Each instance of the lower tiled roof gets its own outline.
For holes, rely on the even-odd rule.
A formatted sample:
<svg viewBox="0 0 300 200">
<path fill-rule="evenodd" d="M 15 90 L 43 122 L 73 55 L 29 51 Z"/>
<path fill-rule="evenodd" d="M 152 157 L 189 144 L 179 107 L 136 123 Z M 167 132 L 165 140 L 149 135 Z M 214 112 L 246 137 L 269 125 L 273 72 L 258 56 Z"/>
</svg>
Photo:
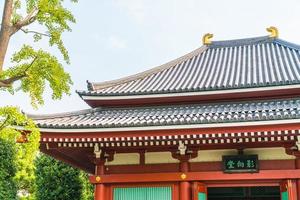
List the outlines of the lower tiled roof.
<svg viewBox="0 0 300 200">
<path fill-rule="evenodd" d="M 205 104 L 181 105 L 146 107 L 107 108 L 97 108 L 67 113 L 48 115 L 28 115 L 35 120 L 40 128 L 64 128 L 68 129 L 79 128 L 107 128 L 130 127 L 164 126 L 199 124 L 225 123 L 238 122 L 261 121 L 288 119 L 300 119 L 300 98 L 295 98 L 291 99 L 286 99 L 245 102 Z"/>
</svg>

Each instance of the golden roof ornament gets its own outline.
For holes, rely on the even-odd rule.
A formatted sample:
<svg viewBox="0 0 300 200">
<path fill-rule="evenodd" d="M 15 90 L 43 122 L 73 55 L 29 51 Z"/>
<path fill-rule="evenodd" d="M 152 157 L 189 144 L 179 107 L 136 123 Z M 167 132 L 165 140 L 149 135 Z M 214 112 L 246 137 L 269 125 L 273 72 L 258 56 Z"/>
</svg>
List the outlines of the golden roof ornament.
<svg viewBox="0 0 300 200">
<path fill-rule="evenodd" d="M 266 29 L 270 34 L 269 37 L 272 38 L 278 38 L 279 33 L 277 28 L 273 26 L 270 26 L 270 27 Z"/>
<path fill-rule="evenodd" d="M 203 37 L 202 39 L 203 45 L 208 45 L 212 43 L 212 41 L 210 40 L 213 36 L 214 35 L 210 33 L 206 33 Z"/>
</svg>

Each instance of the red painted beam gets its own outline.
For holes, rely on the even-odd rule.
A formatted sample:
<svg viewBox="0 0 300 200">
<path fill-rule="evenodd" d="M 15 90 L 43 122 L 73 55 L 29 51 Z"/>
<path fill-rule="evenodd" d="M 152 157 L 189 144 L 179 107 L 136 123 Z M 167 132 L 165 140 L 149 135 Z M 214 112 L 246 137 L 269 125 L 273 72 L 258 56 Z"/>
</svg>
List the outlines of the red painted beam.
<svg viewBox="0 0 300 200">
<path fill-rule="evenodd" d="M 156 173 L 134 174 L 129 174 L 101 175 L 101 183 L 126 183 L 149 182 L 161 182 L 184 181 L 221 181 L 244 180 L 264 180 L 287 179 L 300 179 L 300 169 L 295 169 L 293 170 L 262 170 L 258 173 L 246 173 L 230 174 L 226 174 L 221 171 L 213 172 L 189 172 L 185 173 L 187 178 L 182 179 L 182 172 L 176 173 Z M 100 183 L 96 181 L 96 176 L 90 176 L 90 183 Z"/>
</svg>

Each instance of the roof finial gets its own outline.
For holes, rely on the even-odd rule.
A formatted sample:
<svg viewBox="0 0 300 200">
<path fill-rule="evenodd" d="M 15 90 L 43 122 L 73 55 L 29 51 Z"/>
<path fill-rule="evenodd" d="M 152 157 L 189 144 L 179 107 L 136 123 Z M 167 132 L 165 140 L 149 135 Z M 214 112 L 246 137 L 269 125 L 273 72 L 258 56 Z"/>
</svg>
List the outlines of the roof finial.
<svg viewBox="0 0 300 200">
<path fill-rule="evenodd" d="M 86 80 L 87 86 L 88 91 L 93 91 L 94 90 L 93 85 L 89 80 Z"/>
<path fill-rule="evenodd" d="M 209 33 L 207 33 L 203 36 L 202 41 L 204 45 L 208 45 L 212 43 L 212 41 L 210 40 L 213 36 L 213 34 Z"/>
<path fill-rule="evenodd" d="M 265 30 L 267 30 L 267 31 L 271 33 L 269 36 L 269 37 L 274 38 L 278 38 L 279 33 L 277 28 L 273 26 L 271 26 Z"/>
</svg>

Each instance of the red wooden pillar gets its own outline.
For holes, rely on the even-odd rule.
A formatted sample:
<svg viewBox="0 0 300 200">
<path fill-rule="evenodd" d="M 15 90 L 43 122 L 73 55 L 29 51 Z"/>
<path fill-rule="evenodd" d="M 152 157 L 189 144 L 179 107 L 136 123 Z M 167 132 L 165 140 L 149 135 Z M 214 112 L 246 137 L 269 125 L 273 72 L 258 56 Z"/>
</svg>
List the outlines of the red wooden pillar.
<svg viewBox="0 0 300 200">
<path fill-rule="evenodd" d="M 300 198 L 300 179 L 297 179 L 297 196 L 299 200 Z M 295 162 L 296 165 L 296 169 L 300 169 L 300 156 L 297 156 L 295 161 L 296 163 Z"/>
<path fill-rule="evenodd" d="M 296 182 L 298 181 L 289 179 L 287 180 L 286 180 L 282 182 L 280 187 L 281 193 L 281 199 L 296 200 L 298 200 L 297 195 L 298 197 L 297 192 L 297 184 Z"/>
<path fill-rule="evenodd" d="M 288 189 L 287 187 L 288 190 L 289 200 L 295 200 L 299 199 L 297 197 L 297 188 L 296 181 L 294 180 L 287 180 L 287 185 Z"/>
<path fill-rule="evenodd" d="M 300 199 L 300 179 L 298 178 L 299 179 L 289 180 L 287 182 L 289 197 L 290 199 L 288 200 L 293 200 Z M 295 162 L 295 167 L 296 169 L 300 169 L 300 150 L 296 150 L 290 148 L 286 148 L 286 152 L 288 155 L 292 155 L 296 157 Z M 298 140 L 298 142 L 300 138 L 299 136 Z M 299 149 L 299 147 L 297 148 Z"/>
<path fill-rule="evenodd" d="M 94 199 L 97 200 L 104 200 L 105 198 L 105 189 L 104 184 L 96 184 L 95 187 L 95 195 Z"/>
<path fill-rule="evenodd" d="M 105 200 L 105 186 L 102 182 L 101 184 L 101 175 L 103 175 L 105 170 L 104 162 L 97 162 L 95 171 L 96 177 L 96 181 L 98 182 L 100 182 L 95 184 L 95 188 L 94 199 L 97 200 Z"/>
<path fill-rule="evenodd" d="M 191 187 L 189 182 L 187 181 L 181 181 L 180 184 L 180 200 L 191 200 Z M 181 160 L 180 167 L 181 173 L 182 171 L 181 178 L 184 179 L 186 178 L 186 174 L 185 173 L 189 171 L 189 165 L 188 160 Z"/>
</svg>

